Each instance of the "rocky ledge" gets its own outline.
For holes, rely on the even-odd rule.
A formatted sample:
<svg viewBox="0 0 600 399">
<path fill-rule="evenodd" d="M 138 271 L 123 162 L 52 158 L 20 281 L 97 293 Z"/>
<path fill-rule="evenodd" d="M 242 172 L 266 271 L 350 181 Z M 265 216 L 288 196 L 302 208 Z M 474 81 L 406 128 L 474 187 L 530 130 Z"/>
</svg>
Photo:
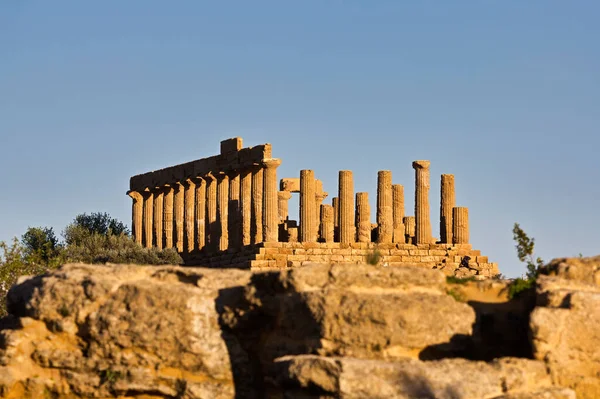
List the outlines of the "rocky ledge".
<svg viewBox="0 0 600 399">
<path fill-rule="evenodd" d="M 8 292 L 9 317 L 0 321 L 0 398 L 8 398 L 336 398 L 548 398 L 599 398 L 600 390 L 600 257 L 583 259 L 559 259 L 550 263 L 539 279 L 536 292 L 508 301 L 506 282 L 492 280 L 448 283 L 442 272 L 414 267 L 388 267 L 364 265 L 314 265 L 280 271 L 258 272 L 194 268 L 117 265 L 95 266 L 71 263 L 50 274 L 22 280 Z"/>
</svg>

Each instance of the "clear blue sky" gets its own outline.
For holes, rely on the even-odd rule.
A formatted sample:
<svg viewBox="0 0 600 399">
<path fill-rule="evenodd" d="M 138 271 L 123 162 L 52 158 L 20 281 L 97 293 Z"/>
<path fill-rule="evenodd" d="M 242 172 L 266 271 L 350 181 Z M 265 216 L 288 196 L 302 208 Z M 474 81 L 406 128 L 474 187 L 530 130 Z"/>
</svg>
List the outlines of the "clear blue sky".
<svg viewBox="0 0 600 399">
<path fill-rule="evenodd" d="M 429 159 L 432 163 L 432 221 L 437 236 L 440 173 L 455 173 L 458 205 L 470 207 L 471 241 L 507 275 L 518 276 L 525 268 L 517 261 L 511 230 L 516 221 L 536 240 L 537 254 L 544 258 L 600 254 L 600 46 L 599 1 L 530 0 L 465 1 L 329 0 L 291 1 L 153 1 L 7 0 L 0 2 L 0 241 L 21 235 L 30 226 L 53 226 L 58 233 L 80 212 L 105 211 L 130 224 L 131 200 L 125 195 L 131 175 L 216 154 L 222 139 L 241 135 L 247 145 L 272 142 L 275 156 L 284 159 L 278 177 L 299 177 L 299 169 L 314 169 L 332 198 L 337 190 L 337 172 L 342 169 L 354 170 L 356 191 L 369 191 L 374 206 L 377 170 L 392 169 L 394 182 L 406 185 L 407 213 L 412 214 L 414 186 L 413 159 Z"/>
</svg>

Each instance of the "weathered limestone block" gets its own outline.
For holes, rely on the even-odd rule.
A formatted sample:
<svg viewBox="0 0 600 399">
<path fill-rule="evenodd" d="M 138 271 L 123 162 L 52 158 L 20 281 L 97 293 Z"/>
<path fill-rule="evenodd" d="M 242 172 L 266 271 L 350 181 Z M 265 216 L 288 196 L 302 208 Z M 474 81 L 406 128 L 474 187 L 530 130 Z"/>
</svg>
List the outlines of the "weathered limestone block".
<svg viewBox="0 0 600 399">
<path fill-rule="evenodd" d="M 217 210 L 219 238 L 219 244 L 218 249 L 221 251 L 227 250 L 229 245 L 229 238 L 228 223 L 229 219 L 228 215 L 229 205 L 229 177 L 225 174 L 217 176 Z"/>
<path fill-rule="evenodd" d="M 195 184 L 196 190 L 195 197 L 196 205 L 195 203 L 196 243 L 196 248 L 200 250 L 204 249 L 206 242 L 206 211 L 207 207 L 206 200 L 207 193 L 205 180 L 201 178 L 195 178 Z"/>
<path fill-rule="evenodd" d="M 19 327 L 0 331 L 0 398 L 62 398 L 95 397 L 99 398 L 136 397 L 232 398 L 236 395 L 252 397 L 248 378 L 238 374 L 234 385 L 232 369 L 236 366 L 249 371 L 252 367 L 236 339 L 221 330 L 217 302 L 229 306 L 230 297 L 223 293 L 248 284 L 251 273 L 246 271 L 124 265 L 92 265 L 70 264 L 49 275 L 28 279 L 12 289 L 9 295 L 9 308 Z"/>
<path fill-rule="evenodd" d="M 143 196 L 144 198 L 143 202 L 144 206 L 143 212 L 144 236 L 144 246 L 147 248 L 151 248 L 153 245 L 153 219 L 154 213 L 153 209 L 154 201 L 154 197 L 153 193 L 148 190 L 144 192 Z"/>
<path fill-rule="evenodd" d="M 416 228 L 416 224 L 415 217 L 413 216 L 407 216 L 403 218 L 403 222 L 405 227 L 405 231 L 406 243 L 410 244 L 414 243 L 415 237 Z"/>
<path fill-rule="evenodd" d="M 280 189 L 281 191 L 294 192 L 300 192 L 300 179 L 298 178 L 282 178 L 280 181 Z"/>
<path fill-rule="evenodd" d="M 553 387 L 542 362 L 538 362 L 526 359 L 508 358 L 499 359 L 489 363 L 462 359 L 448 359 L 425 362 L 408 358 L 391 361 L 359 359 L 351 357 L 325 357 L 314 355 L 283 356 L 275 360 L 272 379 L 288 397 L 384 398 L 414 399 L 418 398 L 459 399 L 499 398 L 503 395 L 533 395 L 537 392 L 561 392 Z M 538 396 L 538 398 L 574 398 L 566 389 L 566 396 Z M 533 398 L 536 396 L 516 396 L 520 398 Z"/>
<path fill-rule="evenodd" d="M 240 198 L 240 174 L 236 171 L 234 171 L 229 174 L 229 190 L 228 215 L 229 248 L 239 248 L 241 244 L 241 221 Z"/>
<path fill-rule="evenodd" d="M 378 227 L 377 234 L 377 243 L 391 243 L 393 234 L 393 205 L 392 182 L 392 175 L 390 170 L 378 171 L 377 202 L 377 219 L 376 219 Z"/>
<path fill-rule="evenodd" d="M 253 170 L 252 175 L 252 222 L 251 227 L 252 243 L 257 243 L 262 242 L 263 236 L 263 172 L 263 168 L 261 164 Z"/>
<path fill-rule="evenodd" d="M 293 243 L 298 243 L 298 235 L 299 237 L 298 227 L 289 227 L 288 230 L 288 242 Z"/>
<path fill-rule="evenodd" d="M 415 170 L 415 220 L 416 224 L 415 237 L 415 244 L 428 244 L 432 242 L 432 233 L 430 217 L 429 192 L 430 186 L 430 162 L 425 160 L 421 160 L 417 161 L 414 161 L 412 165 Z"/>
<path fill-rule="evenodd" d="M 289 191 L 278 191 L 278 209 L 279 223 L 283 223 L 285 221 L 289 219 L 289 201 L 292 195 Z"/>
<path fill-rule="evenodd" d="M 470 335 L 475 316 L 473 309 L 466 304 L 457 302 L 445 293 L 445 276 L 442 272 L 415 267 L 401 268 L 386 268 L 367 265 L 313 265 L 295 269 L 290 269 L 264 276 L 246 289 L 246 297 L 253 302 L 263 304 L 265 330 L 261 330 L 262 338 L 257 338 L 261 344 L 255 348 L 265 358 L 271 359 L 291 353 L 315 353 L 326 355 L 343 353 L 358 357 L 376 357 L 381 358 L 418 357 L 423 351 L 441 353 L 457 351 L 467 345 L 467 339 L 461 338 Z M 236 329 L 243 320 L 232 314 L 230 328 Z"/>
<path fill-rule="evenodd" d="M 281 159 L 271 158 L 263 161 L 264 168 L 263 221 L 263 238 L 264 242 L 278 242 L 279 224 L 278 218 L 277 173 L 277 168 L 281 163 Z"/>
<path fill-rule="evenodd" d="M 535 358 L 546 362 L 555 383 L 575 390 L 578 398 L 600 398 L 600 287 L 585 277 L 583 281 L 577 279 L 569 280 L 557 277 L 539 276 L 537 282 L 537 298 L 538 305 L 531 314 L 530 321 L 531 335 Z M 583 264 L 600 266 L 598 257 L 581 260 L 575 259 L 563 259 L 553 264 L 563 264 L 564 271 L 571 263 L 576 268 Z"/>
<path fill-rule="evenodd" d="M 236 138 L 232 138 L 225 140 L 221 141 L 220 146 L 220 153 L 223 155 L 231 153 L 234 153 L 241 150 L 243 147 L 243 141 L 241 137 L 234 137 Z"/>
<path fill-rule="evenodd" d="M 405 243 L 405 227 L 403 221 L 405 215 L 404 196 L 404 188 L 402 185 L 396 184 L 392 186 L 393 208 L 393 243 Z"/>
<path fill-rule="evenodd" d="M 355 211 L 354 204 L 354 188 L 352 171 L 347 170 L 339 171 L 339 191 L 338 195 L 339 201 L 339 234 L 341 243 L 348 243 L 355 242 L 356 232 L 356 228 L 354 222 L 354 215 Z"/>
<path fill-rule="evenodd" d="M 174 221 L 173 219 L 174 215 L 174 188 L 169 185 L 165 186 L 164 203 L 163 209 L 164 211 L 163 221 L 164 221 L 163 231 L 164 235 L 165 248 L 173 248 L 173 243 Z"/>
<path fill-rule="evenodd" d="M 249 170 L 244 170 L 241 175 L 240 191 L 242 227 L 241 226 L 242 234 L 242 245 L 248 245 L 252 242 L 251 238 L 252 208 L 252 172 Z"/>
<path fill-rule="evenodd" d="M 469 227 L 468 212 L 468 208 L 464 207 L 454 207 L 452 212 L 453 218 L 453 244 L 469 244 Z"/>
<path fill-rule="evenodd" d="M 175 246 L 178 252 L 183 252 L 184 248 L 184 212 L 185 214 L 184 202 L 185 186 L 179 182 L 175 184 L 174 201 L 175 229 L 176 234 L 175 239 Z"/>
<path fill-rule="evenodd" d="M 554 259 L 544 266 L 544 273 L 567 280 L 573 280 L 598 286 L 600 286 L 600 256 L 594 256 L 596 257 L 576 258 L 560 258 Z"/>
<path fill-rule="evenodd" d="M 132 228 L 135 242 L 141 245 L 142 244 L 143 230 L 143 205 L 144 201 L 143 197 L 139 192 L 133 191 L 128 191 L 128 195 L 132 198 L 133 202 L 132 207 L 132 218 L 133 226 Z"/>
<path fill-rule="evenodd" d="M 324 204 L 320 206 L 320 235 L 321 241 L 329 243 L 333 242 L 334 238 L 333 213 L 333 207 L 330 205 Z"/>
<path fill-rule="evenodd" d="M 164 193 L 162 188 L 157 188 L 154 193 L 154 207 L 153 205 L 154 215 L 153 221 L 154 227 L 154 245 L 159 249 L 163 249 L 163 215 Z"/>
<path fill-rule="evenodd" d="M 300 242 L 316 242 L 317 238 L 316 234 L 317 216 L 315 192 L 316 188 L 314 175 L 314 171 L 310 170 L 300 170 L 300 205 L 299 236 L 298 238 Z"/>
<path fill-rule="evenodd" d="M 185 195 L 184 202 L 185 224 L 186 250 L 188 252 L 192 252 L 195 248 L 196 237 L 195 230 L 195 224 L 196 214 L 195 209 L 196 201 L 195 197 L 196 191 L 196 185 L 191 179 L 187 179 L 185 183 Z"/>
<path fill-rule="evenodd" d="M 216 251 L 219 247 L 219 243 L 220 229 L 218 224 L 217 201 L 217 179 L 214 175 L 210 174 L 205 177 L 207 183 L 206 190 L 206 219 L 208 224 L 207 233 L 207 245 L 210 251 Z"/>
<path fill-rule="evenodd" d="M 453 209 L 455 206 L 455 190 L 454 175 L 450 174 L 441 174 L 441 192 L 440 215 L 440 242 L 449 244 L 453 242 Z"/>
<path fill-rule="evenodd" d="M 367 192 L 360 192 L 356 194 L 356 215 L 357 237 L 357 242 L 371 242 L 371 230 L 370 213 L 370 209 Z"/>
</svg>

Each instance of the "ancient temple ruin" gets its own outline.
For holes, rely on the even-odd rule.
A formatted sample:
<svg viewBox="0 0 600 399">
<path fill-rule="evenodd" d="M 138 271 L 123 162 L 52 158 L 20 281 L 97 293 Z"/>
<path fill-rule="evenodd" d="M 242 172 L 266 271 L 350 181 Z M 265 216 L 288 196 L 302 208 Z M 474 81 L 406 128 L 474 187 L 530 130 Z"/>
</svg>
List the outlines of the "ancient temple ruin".
<svg viewBox="0 0 600 399">
<path fill-rule="evenodd" d="M 312 170 L 301 170 L 298 177 L 277 179 L 277 169 L 282 160 L 273 157 L 270 143 L 243 149 L 241 137 L 221 141 L 221 154 L 131 177 L 128 194 L 133 200 L 133 234 L 136 241 L 145 247 L 176 248 L 187 265 L 228 268 L 262 269 L 296 267 L 315 262 L 350 263 L 376 261 L 385 266 L 414 265 L 442 270 L 449 275 L 490 277 L 498 274 L 497 264 L 490 262 L 469 244 L 468 208 L 455 205 L 454 175 L 441 174 L 440 219 L 439 241 L 433 237 L 430 215 L 430 161 L 415 160 L 412 165 L 415 170 L 415 203 L 414 216 L 405 216 L 404 185 L 393 184 L 391 170 L 379 171 L 377 178 L 376 219 L 372 224 L 369 196 L 366 192 L 355 193 L 352 170 L 339 171 L 338 195 L 328 204 L 324 202 L 328 195 Z M 290 220 L 288 203 L 293 193 L 299 193 L 299 221 Z"/>
</svg>

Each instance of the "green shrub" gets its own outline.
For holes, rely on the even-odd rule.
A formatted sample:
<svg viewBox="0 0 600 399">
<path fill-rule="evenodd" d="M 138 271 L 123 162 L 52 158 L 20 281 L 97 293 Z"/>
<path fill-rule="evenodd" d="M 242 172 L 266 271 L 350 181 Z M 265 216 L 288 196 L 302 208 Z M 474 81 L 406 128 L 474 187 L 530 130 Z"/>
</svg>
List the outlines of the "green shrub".
<svg viewBox="0 0 600 399">
<path fill-rule="evenodd" d="M 12 244 L 8 245 L 5 241 L 0 241 L 0 317 L 6 316 L 6 295 L 11 286 L 16 283 L 19 277 L 29 275 L 37 275 L 45 273 L 48 269 L 53 267 L 47 264 L 28 261 L 26 257 L 27 249 L 14 237 Z"/>
<path fill-rule="evenodd" d="M 475 278 L 471 276 L 471 277 L 460 278 L 453 276 L 447 276 L 446 278 L 446 282 L 450 284 L 465 284 L 471 281 L 475 281 Z"/>
<path fill-rule="evenodd" d="M 11 286 L 22 276 L 39 275 L 68 262 L 79 262 L 95 264 L 104 263 L 131 263 L 152 265 L 179 264 L 183 263 L 182 259 L 174 248 L 169 249 L 145 248 L 134 242 L 124 224 L 104 213 L 93 213 L 89 215 L 85 214 L 78 215 L 63 231 L 64 243 L 59 242 L 52 228 L 40 227 L 30 227 L 20 241 L 15 238 L 11 244 L 0 241 L 0 317 L 6 316 L 6 295 Z M 69 309 L 58 309 L 61 314 L 69 314 Z"/>
<path fill-rule="evenodd" d="M 373 251 L 369 253 L 366 257 L 366 263 L 372 265 L 378 265 L 381 259 L 381 254 L 379 250 L 378 249 L 374 249 Z"/>
<path fill-rule="evenodd" d="M 66 259 L 72 262 L 78 262 L 95 264 L 104 263 L 115 263 L 159 265 L 171 264 L 176 265 L 183 263 L 182 259 L 174 248 L 160 250 L 156 248 L 145 248 L 135 242 L 128 236 L 124 234 L 116 235 L 110 234 L 106 236 L 94 233 L 80 238 L 77 244 L 68 245 L 64 251 Z"/>
<path fill-rule="evenodd" d="M 508 296 L 510 300 L 517 297 L 523 293 L 530 290 L 534 288 L 535 286 L 536 279 L 532 278 L 525 279 L 521 278 L 517 278 L 511 282 L 508 286 Z"/>
</svg>

